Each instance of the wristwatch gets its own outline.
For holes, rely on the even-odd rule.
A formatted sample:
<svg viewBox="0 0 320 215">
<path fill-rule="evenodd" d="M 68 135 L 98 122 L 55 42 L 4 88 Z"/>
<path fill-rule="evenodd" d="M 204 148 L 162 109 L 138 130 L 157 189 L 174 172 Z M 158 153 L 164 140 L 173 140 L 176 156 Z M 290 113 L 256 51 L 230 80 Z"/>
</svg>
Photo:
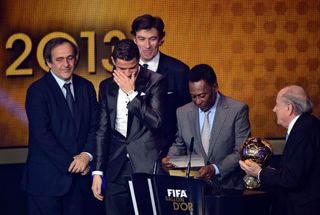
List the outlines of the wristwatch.
<svg viewBox="0 0 320 215">
<path fill-rule="evenodd" d="M 131 90 L 126 93 L 127 95 L 128 96 L 135 92 L 134 90 Z"/>
</svg>

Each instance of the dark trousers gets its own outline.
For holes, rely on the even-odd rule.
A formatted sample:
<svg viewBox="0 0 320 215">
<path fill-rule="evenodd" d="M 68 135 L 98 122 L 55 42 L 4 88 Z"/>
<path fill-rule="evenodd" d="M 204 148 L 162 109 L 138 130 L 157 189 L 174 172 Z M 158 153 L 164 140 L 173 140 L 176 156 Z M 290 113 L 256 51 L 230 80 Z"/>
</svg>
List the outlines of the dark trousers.
<svg viewBox="0 0 320 215">
<path fill-rule="evenodd" d="M 80 184 L 78 180 L 74 180 L 70 189 L 65 195 L 61 196 L 45 196 L 28 194 L 28 214 L 31 215 L 83 215 L 84 209 L 84 196 L 81 191 Z"/>
<path fill-rule="evenodd" d="M 111 141 L 110 141 L 113 146 L 117 146 L 122 151 L 118 155 L 118 161 L 113 163 L 113 166 L 106 170 L 106 175 L 114 175 L 110 178 L 106 177 L 105 201 L 106 215 L 130 215 L 134 213 L 128 182 L 133 172 L 131 164 L 129 159 L 125 156 L 127 152 L 125 146 L 125 137 L 118 132 L 113 130 L 111 137 Z M 117 151 L 113 153 L 118 153 Z"/>
<path fill-rule="evenodd" d="M 132 170 L 131 165 L 129 160 L 127 160 L 124 164 L 118 177 L 112 182 L 110 182 L 106 181 L 105 202 L 106 214 L 109 215 L 133 215 L 134 213 L 131 197 L 128 182 L 132 173 Z"/>
</svg>

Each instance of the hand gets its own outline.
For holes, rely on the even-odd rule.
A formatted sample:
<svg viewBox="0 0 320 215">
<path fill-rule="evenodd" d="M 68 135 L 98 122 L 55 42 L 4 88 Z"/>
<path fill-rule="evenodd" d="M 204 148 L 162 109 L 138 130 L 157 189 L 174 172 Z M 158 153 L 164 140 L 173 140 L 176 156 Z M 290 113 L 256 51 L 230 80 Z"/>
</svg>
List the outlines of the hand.
<svg viewBox="0 0 320 215">
<path fill-rule="evenodd" d="M 169 156 L 165 157 L 161 160 L 161 161 L 163 168 L 168 171 L 168 170 L 172 169 L 176 167 L 175 165 L 171 163 L 171 160 Z"/>
<path fill-rule="evenodd" d="M 130 91 L 135 90 L 135 82 L 137 74 L 137 71 L 133 73 L 132 73 L 130 77 L 126 76 L 123 72 L 119 72 L 116 70 L 115 69 L 113 73 L 114 79 L 114 80 L 122 91 L 125 93 L 128 93 Z"/>
<path fill-rule="evenodd" d="M 93 178 L 92 186 L 91 189 L 93 193 L 93 194 L 98 200 L 103 201 L 103 197 L 104 198 L 102 194 L 101 195 L 102 179 L 100 175 L 94 175 Z"/>
<path fill-rule="evenodd" d="M 213 166 L 213 165 L 210 164 L 202 167 L 201 167 L 195 176 L 195 178 L 199 179 L 203 179 L 204 180 L 209 181 L 213 179 L 215 175 L 215 170 Z"/>
<path fill-rule="evenodd" d="M 255 162 L 251 160 L 247 160 L 243 161 L 241 160 L 240 159 L 239 164 L 242 170 L 243 169 L 246 173 L 246 174 L 256 177 L 258 177 L 258 175 L 262 168 Z"/>
<path fill-rule="evenodd" d="M 90 172 L 90 165 L 88 165 L 86 169 L 82 172 L 81 171 L 81 175 L 85 175 Z"/>
<path fill-rule="evenodd" d="M 69 172 L 74 173 L 81 173 L 85 172 L 85 171 L 88 167 L 90 159 L 89 155 L 87 155 L 87 154 L 83 152 L 78 155 L 77 155 L 72 159 L 74 159 L 71 163 L 68 169 Z"/>
</svg>

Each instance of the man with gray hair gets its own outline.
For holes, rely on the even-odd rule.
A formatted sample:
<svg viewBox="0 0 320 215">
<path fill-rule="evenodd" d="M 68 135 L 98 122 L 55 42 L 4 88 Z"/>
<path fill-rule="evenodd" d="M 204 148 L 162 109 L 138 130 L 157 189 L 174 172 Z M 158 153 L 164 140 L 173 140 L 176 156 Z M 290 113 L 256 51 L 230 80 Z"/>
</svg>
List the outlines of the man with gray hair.
<svg viewBox="0 0 320 215">
<path fill-rule="evenodd" d="M 280 205 L 274 205 L 273 210 L 274 214 L 319 214 L 320 206 L 320 188 L 319 184 L 320 176 L 320 123 L 319 119 L 312 115 L 312 104 L 305 90 L 299 86 L 294 85 L 283 88 L 279 92 L 276 99 L 276 104 L 272 111 L 276 113 L 277 119 L 277 124 L 287 128 L 286 145 L 283 151 L 281 169 L 263 168 L 251 160 L 239 161 L 241 168 L 248 174 L 257 177 L 261 183 L 270 187 L 275 193 L 275 202 Z"/>
</svg>

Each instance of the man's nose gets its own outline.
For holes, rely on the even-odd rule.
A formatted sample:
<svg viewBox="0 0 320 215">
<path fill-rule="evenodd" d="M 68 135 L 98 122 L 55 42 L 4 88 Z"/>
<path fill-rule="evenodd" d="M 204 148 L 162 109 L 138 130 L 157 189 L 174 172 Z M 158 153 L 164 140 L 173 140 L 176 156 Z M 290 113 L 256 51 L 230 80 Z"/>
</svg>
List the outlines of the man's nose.
<svg viewBox="0 0 320 215">
<path fill-rule="evenodd" d="M 276 112 L 276 107 L 274 106 L 275 107 L 271 110 L 274 112 Z"/>
<path fill-rule="evenodd" d="M 69 59 L 64 59 L 63 64 L 65 67 L 68 67 L 70 64 L 68 60 Z"/>
<path fill-rule="evenodd" d="M 202 99 L 196 98 L 195 102 L 197 106 L 201 105 L 202 101 L 200 100 Z"/>
<path fill-rule="evenodd" d="M 152 43 L 148 40 L 146 40 L 146 48 L 150 48 L 152 46 L 150 44 Z"/>
</svg>

